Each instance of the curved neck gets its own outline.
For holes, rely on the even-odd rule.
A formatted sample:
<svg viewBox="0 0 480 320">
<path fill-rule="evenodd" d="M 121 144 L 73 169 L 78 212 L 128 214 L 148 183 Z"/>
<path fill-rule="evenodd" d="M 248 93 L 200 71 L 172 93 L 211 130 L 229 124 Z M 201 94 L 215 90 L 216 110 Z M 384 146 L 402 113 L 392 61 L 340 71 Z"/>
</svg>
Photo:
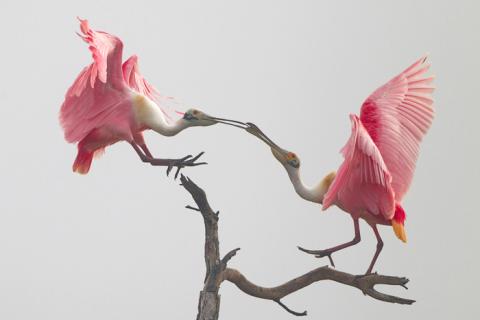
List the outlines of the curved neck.
<svg viewBox="0 0 480 320">
<path fill-rule="evenodd" d="M 322 204 L 324 196 L 328 189 L 323 183 L 321 183 L 315 187 L 312 188 L 305 185 L 300 177 L 300 170 L 289 167 L 286 170 L 293 185 L 298 195 L 304 199 L 311 202 L 318 203 Z"/>
<path fill-rule="evenodd" d="M 149 126 L 150 128 L 160 134 L 166 136 L 173 136 L 177 134 L 185 129 L 189 127 L 189 123 L 183 119 L 178 120 L 173 123 L 167 123 L 163 118 L 160 122 L 159 119 L 154 120 L 150 122 Z"/>
<path fill-rule="evenodd" d="M 177 134 L 191 125 L 191 124 L 182 118 L 172 123 L 168 123 L 163 112 L 161 110 L 155 103 L 146 97 L 137 93 L 133 93 L 133 109 L 136 120 L 139 126 L 151 129 L 164 136 L 172 136 Z"/>
</svg>

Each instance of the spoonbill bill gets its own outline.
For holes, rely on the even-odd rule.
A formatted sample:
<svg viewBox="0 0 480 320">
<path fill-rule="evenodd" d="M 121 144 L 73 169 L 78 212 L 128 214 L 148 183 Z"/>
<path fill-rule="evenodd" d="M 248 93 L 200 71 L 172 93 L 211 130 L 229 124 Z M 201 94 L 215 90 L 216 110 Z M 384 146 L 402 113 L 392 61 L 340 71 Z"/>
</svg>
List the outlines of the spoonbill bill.
<svg viewBox="0 0 480 320">
<path fill-rule="evenodd" d="M 431 125 L 434 115 L 432 95 L 434 88 L 431 84 L 434 78 L 425 75 L 429 68 L 426 55 L 371 94 L 364 102 L 359 115 L 350 115 L 352 126 L 351 135 L 346 144 L 341 150 L 344 160 L 337 172 L 330 173 L 315 187 L 307 187 L 300 177 L 300 159 L 295 153 L 282 149 L 269 138 L 254 124 L 248 123 L 247 131 L 256 136 L 269 145 L 274 156 L 284 167 L 298 195 L 308 201 L 322 204 L 322 211 L 334 204 L 352 216 L 355 235 L 351 241 L 323 250 L 310 250 L 299 247 L 300 250 L 318 257 L 328 257 L 333 266 L 332 253 L 359 243 L 360 239 L 359 218 L 365 220 L 372 228 L 377 240 L 376 250 L 366 273 L 371 273 L 377 259 L 383 247 L 383 242 L 376 225 L 391 225 L 395 234 L 401 241 L 406 242 L 405 221 L 406 215 L 401 203 L 412 181 L 421 141 Z"/>
<path fill-rule="evenodd" d="M 161 159 L 153 157 L 144 140 L 143 131 L 149 129 L 153 130 L 164 136 L 173 136 L 187 128 L 195 126 L 209 126 L 220 122 L 236 126 L 235 121 L 213 117 L 197 109 L 191 109 L 185 112 L 182 117 L 174 121 L 169 117 L 167 105 L 168 97 L 164 97 L 151 85 L 147 82 L 139 72 L 137 56 L 133 55 L 122 64 L 123 43 L 118 37 L 102 31 L 95 31 L 90 28 L 87 20 L 79 19 L 81 34 L 77 34 L 88 44 L 94 61 L 82 70 L 67 92 L 61 108 L 59 117 L 66 141 L 70 143 L 77 143 L 78 151 L 76 158 L 73 164 L 73 171 L 82 174 L 88 173 L 94 156 L 100 154 L 108 146 L 120 141 L 128 141 L 142 161 L 157 166 L 167 166 L 167 176 L 173 167 L 177 168 L 175 178 L 183 167 L 207 164 L 203 162 L 196 162 L 203 152 L 194 157 L 190 155 L 179 159 Z"/>
</svg>

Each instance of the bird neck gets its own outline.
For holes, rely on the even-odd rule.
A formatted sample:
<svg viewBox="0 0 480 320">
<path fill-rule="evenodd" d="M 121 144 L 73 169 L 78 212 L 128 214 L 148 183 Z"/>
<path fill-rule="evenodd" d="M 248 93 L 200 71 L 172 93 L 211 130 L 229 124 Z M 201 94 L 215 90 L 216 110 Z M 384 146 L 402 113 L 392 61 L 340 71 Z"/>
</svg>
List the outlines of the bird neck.
<svg viewBox="0 0 480 320">
<path fill-rule="evenodd" d="M 290 168 L 286 168 L 287 172 L 292 183 L 298 195 L 304 199 L 316 203 L 322 203 L 324 196 L 328 189 L 328 187 L 323 183 L 321 183 L 315 187 L 309 187 L 304 184 L 300 176 L 300 170 L 294 168 L 288 167 Z"/>
<path fill-rule="evenodd" d="M 182 118 L 170 124 L 166 119 L 164 114 L 154 102 L 142 95 L 134 93 L 133 96 L 133 109 L 137 123 L 142 127 L 146 127 L 153 130 L 162 135 L 167 136 L 174 136 L 191 125 L 188 122 Z"/>
<path fill-rule="evenodd" d="M 167 136 L 173 136 L 177 134 L 185 129 L 189 127 L 189 123 L 183 119 L 180 119 L 171 124 L 169 123 L 168 123 L 164 118 L 159 121 L 152 121 L 149 127 L 156 132 L 162 135 Z"/>
</svg>

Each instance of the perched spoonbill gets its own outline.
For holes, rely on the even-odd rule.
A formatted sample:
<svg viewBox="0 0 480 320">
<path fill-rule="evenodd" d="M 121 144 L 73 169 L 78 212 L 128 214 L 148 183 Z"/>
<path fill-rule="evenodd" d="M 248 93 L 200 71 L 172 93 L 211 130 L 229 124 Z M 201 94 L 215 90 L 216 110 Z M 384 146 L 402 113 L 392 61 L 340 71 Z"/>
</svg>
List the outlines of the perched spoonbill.
<svg viewBox="0 0 480 320">
<path fill-rule="evenodd" d="M 219 122 L 236 126 L 236 121 L 212 117 L 199 110 L 191 109 L 184 113 L 183 117 L 174 122 L 169 119 L 166 109 L 162 104 L 167 99 L 160 95 L 156 89 L 147 82 L 139 72 L 136 55 L 132 56 L 122 64 L 122 55 L 123 43 L 118 37 L 101 31 L 95 31 L 90 28 L 87 20 L 79 19 L 81 32 L 80 37 L 88 44 L 94 60 L 91 64 L 83 69 L 67 92 L 59 116 L 66 140 L 71 143 L 78 143 L 78 153 L 73 165 L 73 171 L 82 174 L 88 174 L 94 155 L 101 153 L 108 146 L 120 141 L 125 141 L 129 142 L 142 161 L 158 166 L 167 166 L 167 176 L 173 167 L 177 167 L 176 178 L 180 169 L 187 166 L 198 166 L 206 162 L 195 162 L 204 152 L 194 157 L 190 155 L 180 159 L 161 159 L 153 157 L 144 140 L 142 131 L 150 129 L 164 136 L 174 136 L 186 128 L 196 126 L 209 126 Z"/>
<path fill-rule="evenodd" d="M 247 131 L 255 135 L 269 145 L 274 156 L 285 168 L 298 195 L 306 200 L 322 204 L 322 211 L 334 204 L 351 215 L 353 219 L 355 235 L 353 240 L 325 250 L 309 250 L 299 247 L 300 250 L 318 257 L 328 257 L 333 266 L 332 253 L 359 243 L 360 239 L 359 218 L 364 219 L 374 231 L 377 241 L 376 251 L 366 273 L 371 273 L 375 263 L 383 247 L 383 242 L 376 225 L 391 225 L 396 236 L 403 242 L 407 240 L 404 225 L 406 217 L 401 202 L 411 183 L 418 155 L 420 142 L 430 127 L 434 116 L 432 93 L 434 89 L 431 85 L 433 77 L 424 76 L 429 67 L 425 56 L 371 94 L 362 105 L 360 115 L 350 115 L 352 126 L 351 136 L 341 151 L 345 159 L 337 173 L 333 172 L 329 174 L 316 186 L 312 188 L 305 186 L 300 177 L 300 160 L 297 155 L 279 147 L 252 123 L 248 123 Z"/>
</svg>

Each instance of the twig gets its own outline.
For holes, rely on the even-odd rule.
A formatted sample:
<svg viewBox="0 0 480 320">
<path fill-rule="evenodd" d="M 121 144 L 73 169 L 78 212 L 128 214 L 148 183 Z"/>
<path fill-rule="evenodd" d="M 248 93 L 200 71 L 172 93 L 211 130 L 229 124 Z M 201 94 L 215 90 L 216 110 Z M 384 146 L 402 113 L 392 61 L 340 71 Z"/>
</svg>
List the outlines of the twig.
<svg viewBox="0 0 480 320">
<path fill-rule="evenodd" d="M 306 310 L 302 312 L 297 312 L 291 309 L 283 303 L 279 299 L 277 300 L 273 300 L 277 303 L 288 312 L 296 316 L 305 316 L 307 315 L 307 311 Z"/>
</svg>

